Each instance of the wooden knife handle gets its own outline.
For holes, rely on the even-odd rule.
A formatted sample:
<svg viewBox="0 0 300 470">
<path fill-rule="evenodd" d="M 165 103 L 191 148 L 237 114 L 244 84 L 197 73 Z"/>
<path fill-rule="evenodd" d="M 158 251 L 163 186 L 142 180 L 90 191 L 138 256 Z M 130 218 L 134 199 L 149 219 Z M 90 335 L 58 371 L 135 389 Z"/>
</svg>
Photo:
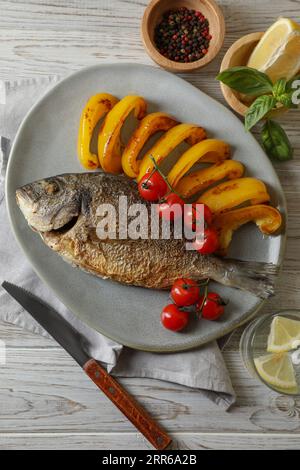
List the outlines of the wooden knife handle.
<svg viewBox="0 0 300 470">
<path fill-rule="evenodd" d="M 171 442 L 171 439 L 148 414 L 128 393 L 104 368 L 100 366 L 96 360 L 91 359 L 84 364 L 83 368 L 86 373 L 92 380 L 120 410 L 144 436 L 156 449 L 161 450 L 166 449 Z"/>
</svg>

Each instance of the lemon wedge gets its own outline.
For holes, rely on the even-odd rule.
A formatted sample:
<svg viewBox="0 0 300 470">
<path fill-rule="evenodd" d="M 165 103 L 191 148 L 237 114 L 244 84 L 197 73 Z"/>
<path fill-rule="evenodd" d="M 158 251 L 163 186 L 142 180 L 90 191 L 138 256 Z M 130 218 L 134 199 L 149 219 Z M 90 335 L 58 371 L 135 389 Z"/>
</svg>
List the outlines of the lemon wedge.
<svg viewBox="0 0 300 470">
<path fill-rule="evenodd" d="M 287 18 L 280 18 L 266 31 L 251 55 L 247 65 L 267 74 L 274 83 L 280 78 L 285 78 L 288 80 L 294 77 L 300 71 L 300 25 L 293 21 Z"/>
<path fill-rule="evenodd" d="M 295 349 L 300 346 L 300 321 L 290 319 L 286 317 L 278 316 L 273 318 L 271 325 L 270 333 L 268 338 L 267 351 L 272 352 L 278 353 L 290 351 L 291 349 Z"/>
<path fill-rule="evenodd" d="M 258 373 L 266 383 L 267 383 L 278 389 L 291 392 L 296 392 L 298 388 L 292 363 L 291 359 L 287 353 L 280 354 L 269 354 L 253 359 Z"/>
</svg>

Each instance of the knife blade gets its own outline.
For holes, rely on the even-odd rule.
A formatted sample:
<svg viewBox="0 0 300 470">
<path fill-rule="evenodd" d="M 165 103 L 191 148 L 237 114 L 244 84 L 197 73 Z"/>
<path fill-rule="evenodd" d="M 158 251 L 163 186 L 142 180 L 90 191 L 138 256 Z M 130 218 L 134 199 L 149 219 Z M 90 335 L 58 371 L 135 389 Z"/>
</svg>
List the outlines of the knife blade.
<svg viewBox="0 0 300 470">
<path fill-rule="evenodd" d="M 2 287 L 54 338 L 75 360 L 92 380 L 147 439 L 156 449 L 161 450 L 166 449 L 171 442 L 171 439 L 140 405 L 135 400 L 96 360 L 92 358 L 85 352 L 84 345 L 84 339 L 77 330 L 72 327 L 57 311 L 33 294 L 20 287 L 6 281 L 4 281 Z"/>
<path fill-rule="evenodd" d="M 2 287 L 28 312 L 75 360 L 81 367 L 90 359 L 81 345 L 82 343 L 82 336 L 60 315 L 50 306 L 43 302 L 31 293 L 22 288 L 8 282 L 4 280 Z"/>
</svg>

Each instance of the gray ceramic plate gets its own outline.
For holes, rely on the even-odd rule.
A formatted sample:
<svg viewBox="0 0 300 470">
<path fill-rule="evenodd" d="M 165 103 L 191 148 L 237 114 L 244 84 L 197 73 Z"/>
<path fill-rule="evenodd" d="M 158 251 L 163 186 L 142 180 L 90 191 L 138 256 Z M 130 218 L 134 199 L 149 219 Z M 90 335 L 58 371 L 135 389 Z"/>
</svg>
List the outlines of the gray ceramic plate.
<svg viewBox="0 0 300 470">
<path fill-rule="evenodd" d="M 285 214 L 285 203 L 282 188 L 269 160 L 251 134 L 245 132 L 242 124 L 230 111 L 191 85 L 174 75 L 153 67 L 131 64 L 98 65 L 81 71 L 59 83 L 34 106 L 24 120 L 15 140 L 9 163 L 7 177 L 7 200 L 11 223 L 17 239 L 38 274 L 53 290 L 56 295 L 83 321 L 92 327 L 119 342 L 137 349 L 160 351 L 175 351 L 187 349 L 200 345 L 225 334 L 253 316 L 262 305 L 261 301 L 249 294 L 217 285 L 211 287 L 230 300 L 223 318 L 219 322 L 194 321 L 185 332 L 173 334 L 160 326 L 160 313 L 162 306 L 168 302 L 168 293 L 121 285 L 94 277 L 70 266 L 43 244 L 39 236 L 29 229 L 15 202 L 15 191 L 17 187 L 37 179 L 66 172 L 82 172 L 76 154 L 77 133 L 80 113 L 88 97 L 101 91 L 109 92 L 119 97 L 129 94 L 140 94 L 148 100 L 150 111 L 161 110 L 169 112 L 184 122 L 195 122 L 205 127 L 210 135 L 228 141 L 234 149 L 234 158 L 244 163 L 248 174 L 262 179 L 267 184 L 272 196 L 272 203 Z M 230 256 L 242 259 L 251 259 L 281 264 L 285 235 L 264 238 L 254 225 L 247 225 L 235 235 Z"/>
</svg>

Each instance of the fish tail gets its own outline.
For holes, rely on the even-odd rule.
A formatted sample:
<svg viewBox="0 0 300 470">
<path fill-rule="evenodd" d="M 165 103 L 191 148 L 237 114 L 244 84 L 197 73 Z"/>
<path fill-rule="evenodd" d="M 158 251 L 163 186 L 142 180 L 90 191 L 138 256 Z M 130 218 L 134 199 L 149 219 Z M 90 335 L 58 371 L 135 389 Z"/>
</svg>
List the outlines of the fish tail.
<svg viewBox="0 0 300 470">
<path fill-rule="evenodd" d="M 213 279 L 225 285 L 245 290 L 263 299 L 267 298 L 274 295 L 275 287 L 275 283 L 279 270 L 279 266 L 269 263 L 250 261 L 240 261 L 227 259 L 222 261 L 222 268 L 218 267 L 216 271 L 216 276 L 212 276 Z"/>
</svg>

